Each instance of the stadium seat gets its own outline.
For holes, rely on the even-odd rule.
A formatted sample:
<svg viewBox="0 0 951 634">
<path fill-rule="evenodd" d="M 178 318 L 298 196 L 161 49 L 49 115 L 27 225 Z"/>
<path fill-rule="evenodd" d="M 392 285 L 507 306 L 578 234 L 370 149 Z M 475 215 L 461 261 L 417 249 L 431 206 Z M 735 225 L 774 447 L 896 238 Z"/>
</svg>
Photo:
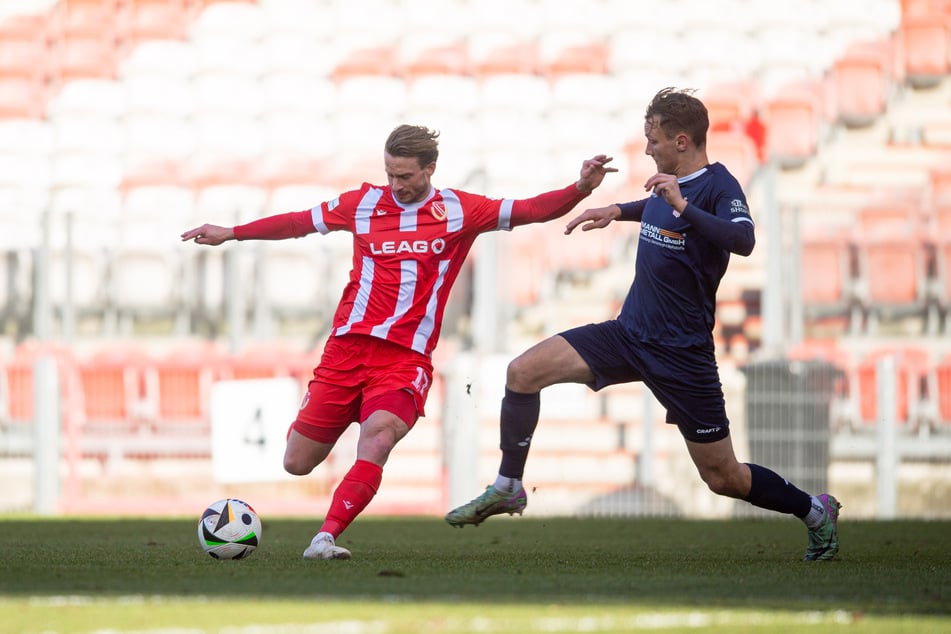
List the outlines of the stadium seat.
<svg viewBox="0 0 951 634">
<path fill-rule="evenodd" d="M 768 98 L 776 95 L 786 84 L 819 79 L 832 63 L 834 57 L 827 42 L 823 42 L 821 31 L 814 22 L 814 16 L 795 8 L 795 5 L 782 3 L 769 8 L 776 13 L 758 22 L 755 30 L 756 60 L 758 65 L 755 74 L 759 81 L 764 95 Z"/>
<path fill-rule="evenodd" d="M 132 73 L 122 81 L 125 95 L 125 100 L 123 116 L 151 115 L 181 118 L 187 118 L 194 114 L 199 103 L 200 92 L 202 88 L 185 79 L 168 75 Z"/>
<path fill-rule="evenodd" d="M 82 415 L 83 433 L 109 436 L 118 435 L 129 435 L 137 433 L 145 415 L 143 370 L 147 357 L 144 352 L 120 344 L 78 362 L 77 366 L 82 392 Z"/>
<path fill-rule="evenodd" d="M 925 300 L 925 261 L 922 241 L 907 239 L 857 240 L 858 274 L 862 290 L 860 299 L 867 313 L 869 331 L 874 332 L 880 321 L 909 316 L 924 318 L 926 309 Z"/>
<path fill-rule="evenodd" d="M 424 116 L 432 114 L 439 118 L 454 119 L 469 117 L 479 105 L 483 89 L 474 78 L 462 75 L 448 75 L 424 74 L 415 76 L 408 84 L 405 103 L 407 119 L 421 122 L 425 125 L 438 128 L 435 123 Z M 424 118 L 413 118 L 416 113 L 422 114 Z"/>
<path fill-rule="evenodd" d="M 13 352 L 12 358 L 5 364 L 8 411 L 11 422 L 32 423 L 34 416 L 35 387 L 34 382 L 34 366 L 41 357 L 52 358 L 57 365 L 59 386 L 58 390 L 62 397 L 62 413 L 67 417 L 74 415 L 81 403 L 75 353 L 70 347 L 59 343 L 44 342 L 29 339 L 17 345 Z"/>
<path fill-rule="evenodd" d="M 340 82 L 353 77 L 372 76 L 394 77 L 400 74 L 401 70 L 398 64 L 398 52 L 391 46 L 376 46 L 354 50 L 339 62 L 330 74 L 335 81 Z"/>
<path fill-rule="evenodd" d="M 47 97 L 45 83 L 21 77 L 6 77 L 0 79 L 0 120 L 7 119 L 39 119 L 43 116 L 45 103 Z"/>
<path fill-rule="evenodd" d="M 788 169 L 801 167 L 817 153 L 820 141 L 822 121 L 821 114 L 821 105 L 815 88 L 799 85 L 788 85 L 778 90 L 776 95 L 766 100 L 764 107 L 764 121 L 766 128 L 766 152 L 769 158 L 777 162 L 780 167 Z"/>
<path fill-rule="evenodd" d="M 932 227 L 928 234 L 931 240 L 930 245 L 932 250 L 933 276 L 930 289 L 930 300 L 939 312 L 943 323 L 942 332 L 946 334 L 951 333 L 951 202 L 943 206 L 936 207 L 934 212 L 935 218 Z"/>
<path fill-rule="evenodd" d="M 650 26 L 640 25 L 615 29 L 609 37 L 608 70 L 616 76 L 629 76 L 633 78 L 640 76 L 651 77 L 659 66 L 665 68 L 663 76 L 669 79 L 660 83 L 652 82 L 646 90 L 651 96 L 660 89 L 672 83 L 669 78 L 679 76 L 690 63 L 688 47 L 671 47 L 666 34 Z M 646 100 L 640 107 L 646 106 Z"/>
<path fill-rule="evenodd" d="M 400 78 L 383 75 L 346 75 L 337 77 L 338 84 L 335 99 L 336 107 L 351 114 L 362 113 L 371 113 L 391 123 L 391 128 L 401 122 L 407 99 L 407 84 Z M 384 142 L 385 137 L 379 141 Z"/>
<path fill-rule="evenodd" d="M 891 201 L 873 205 L 865 205 L 857 210 L 853 239 L 856 248 L 858 281 L 860 290 L 859 296 L 869 320 L 868 328 L 874 330 L 880 320 L 911 316 L 924 317 L 926 312 L 927 282 L 927 261 L 923 229 L 918 209 L 914 202 Z"/>
<path fill-rule="evenodd" d="M 590 74 L 601 75 L 608 72 L 609 47 L 601 41 L 592 41 L 587 34 L 576 29 L 546 30 L 540 34 L 538 55 L 539 73 L 553 79 L 564 74 Z"/>
<path fill-rule="evenodd" d="M 55 76 L 58 81 L 66 82 L 76 79 L 92 79 L 99 78 L 108 79 L 116 77 L 119 58 L 114 42 L 94 36 L 80 38 L 76 37 L 59 42 L 55 48 L 55 58 L 53 65 Z"/>
<path fill-rule="evenodd" d="M 547 278 L 548 271 L 546 267 L 547 251 L 541 255 L 535 247 L 537 243 L 532 227 L 527 227 L 502 237 L 507 239 L 501 243 L 499 265 L 502 270 L 509 271 L 509 275 L 504 276 L 503 286 L 500 290 L 517 308 L 524 308 L 537 304 L 542 296 L 545 288 L 553 281 Z"/>
<path fill-rule="evenodd" d="M 539 73 L 538 49 L 533 41 L 516 41 L 507 43 L 479 52 L 477 48 L 473 53 L 473 72 L 478 77 L 483 78 L 498 74 L 516 74 L 533 75 Z"/>
<path fill-rule="evenodd" d="M 855 305 L 854 283 L 852 276 L 850 246 L 847 238 L 833 231 L 823 232 L 811 232 L 807 230 L 801 235 L 800 242 L 799 273 L 802 305 L 807 320 L 824 319 L 830 317 L 851 318 Z"/>
<path fill-rule="evenodd" d="M 46 10 L 41 6 L 31 8 L 23 7 L 19 10 L 7 11 L 0 20 L 0 40 L 17 39 L 35 41 L 47 41 L 59 31 L 62 18 L 61 12 Z M 10 9 L 14 7 L 4 7 Z"/>
<path fill-rule="evenodd" d="M 216 76 L 241 79 L 252 80 L 260 76 L 265 57 L 260 53 L 260 44 L 248 44 L 238 40 L 224 39 L 216 39 L 208 40 L 200 39 L 191 41 L 195 55 L 195 62 L 193 80 L 198 80 L 204 77 L 212 77 Z"/>
<path fill-rule="evenodd" d="M 285 117 L 299 121 L 320 121 L 330 116 L 337 108 L 337 88 L 329 78 L 312 73 L 284 71 L 264 74 L 260 82 L 261 116 L 264 121 L 275 120 Z M 320 137 L 313 137 L 306 133 L 300 133 L 301 141 L 306 141 L 315 146 L 327 145 Z"/>
<path fill-rule="evenodd" d="M 835 61 L 832 78 L 836 100 L 838 121 L 848 127 L 867 127 L 884 114 L 889 91 L 887 68 L 880 52 L 864 49 L 852 49 Z"/>
<path fill-rule="evenodd" d="M 880 359 L 887 355 L 895 356 L 896 380 L 896 404 L 895 417 L 897 424 L 915 428 L 919 422 L 927 369 L 929 365 L 929 350 L 908 346 L 878 348 L 869 352 L 857 363 L 855 380 L 850 383 L 857 390 L 859 422 L 864 425 L 875 425 L 881 416 L 878 410 L 878 379 L 877 364 Z"/>
<path fill-rule="evenodd" d="M 0 38 L 0 79 L 18 78 L 42 85 L 50 79 L 51 72 L 52 54 L 45 40 L 39 39 L 33 40 L 14 38 Z"/>
<path fill-rule="evenodd" d="M 258 295 L 256 300 L 270 308 L 271 315 L 280 328 L 292 333 L 300 326 L 309 324 L 308 331 L 319 331 L 329 326 L 336 300 L 343 286 L 328 284 L 328 278 L 332 276 L 332 264 L 322 242 L 325 236 L 313 235 L 303 239 L 264 244 L 256 252 L 255 285 Z"/>
<path fill-rule="evenodd" d="M 187 80 L 195 74 L 197 67 L 196 47 L 190 42 L 171 39 L 172 40 L 146 40 L 136 45 L 120 62 L 118 66 L 118 76 L 125 79 L 152 77 L 165 77 L 178 80 Z"/>
<path fill-rule="evenodd" d="M 197 150 L 197 142 L 192 124 L 187 119 L 155 113 L 135 112 L 125 116 L 122 121 L 125 134 L 126 152 L 123 162 L 124 178 L 141 170 L 142 166 L 157 165 L 164 165 L 169 179 L 176 173 L 177 169 L 168 167 L 183 163 Z M 174 184 L 175 179 L 161 181 L 170 184 Z"/>
<path fill-rule="evenodd" d="M 194 18 L 189 26 L 188 34 L 191 39 L 198 40 L 232 39 L 247 43 L 254 43 L 263 36 L 267 28 L 264 12 L 256 2 L 229 0 L 225 1 L 219 0 L 211 2 L 200 2 L 193 10 Z M 190 4 L 196 4 L 193 0 L 189 0 Z"/>
<path fill-rule="evenodd" d="M 153 361 L 146 369 L 146 378 L 150 396 L 156 412 L 151 429 L 158 435 L 187 436 L 205 436 L 210 433 L 209 402 L 212 383 L 220 374 L 225 358 L 213 350 L 206 352 L 196 349 L 190 351 L 186 349 Z"/>
<path fill-rule="evenodd" d="M 951 23 L 951 15 L 943 16 L 911 16 L 902 20 L 901 29 L 904 70 L 908 83 L 913 87 L 919 89 L 936 87 L 951 71 Z"/>
<path fill-rule="evenodd" d="M 187 0 L 132 0 L 129 5 L 126 19 L 122 21 L 123 28 L 120 33 L 125 47 L 129 49 L 148 40 L 180 40 L 186 37 L 190 23 L 191 16 Z"/>
<path fill-rule="evenodd" d="M 593 118 L 602 119 L 611 115 L 617 107 L 613 99 L 604 98 L 617 92 L 617 82 L 612 76 L 600 73 L 572 72 L 565 69 L 550 77 L 550 110 L 565 109 L 577 109 L 589 112 Z"/>
<path fill-rule="evenodd" d="M 932 382 L 930 386 L 932 398 L 935 403 L 936 424 L 942 429 L 951 429 L 951 355 L 945 355 L 932 369 Z"/>
<path fill-rule="evenodd" d="M 759 166 L 757 151 L 754 141 L 743 131 L 712 131 L 708 132 L 708 154 L 711 161 L 723 163 L 736 178 L 742 186 L 748 186 Z"/>
<path fill-rule="evenodd" d="M 326 163 L 322 158 L 277 151 L 252 166 L 253 173 L 252 181 L 267 189 L 268 197 L 265 207 L 268 213 L 275 213 L 308 209 L 320 202 L 331 200 L 340 192 L 320 185 L 321 175 L 329 169 Z M 275 192 L 282 189 L 286 191 L 281 195 L 275 195 Z"/>
<path fill-rule="evenodd" d="M 61 117 L 75 117 L 86 116 L 97 119 L 118 119 L 127 111 L 125 88 L 120 82 L 104 78 L 83 78 L 65 83 L 60 91 L 49 100 L 48 113 L 51 118 Z"/>
<path fill-rule="evenodd" d="M 246 113 L 232 112 L 220 112 L 214 109 L 206 109 L 197 111 L 191 122 L 194 130 L 196 147 L 192 159 L 206 162 L 249 161 L 254 160 L 261 155 L 266 143 L 263 133 L 255 117 Z M 235 134 L 239 129 L 241 134 Z"/>
<path fill-rule="evenodd" d="M 499 73 L 483 77 L 479 83 L 480 95 L 477 113 L 481 119 L 484 115 L 478 111 L 493 110 L 525 113 L 531 117 L 540 116 L 546 111 L 552 100 L 550 83 L 541 77 L 517 73 Z"/>
<path fill-rule="evenodd" d="M 118 24 L 122 19 L 121 0 L 70 0 L 63 3 L 57 22 L 57 27 L 53 37 L 59 40 L 67 40 L 88 38 L 99 39 L 115 45 L 119 39 Z"/>
<path fill-rule="evenodd" d="M 471 74 L 470 60 L 468 49 L 462 41 L 456 41 L 410 51 L 406 50 L 406 44 L 403 45 L 401 74 L 409 81 L 413 82 L 428 76 L 446 77 L 456 77 L 467 76 Z M 456 100 L 445 100 L 450 102 Z"/>
<path fill-rule="evenodd" d="M 940 207 L 946 208 L 951 206 L 951 169 L 944 167 L 939 167 L 932 170 L 929 175 L 931 200 L 931 204 Z"/>
</svg>

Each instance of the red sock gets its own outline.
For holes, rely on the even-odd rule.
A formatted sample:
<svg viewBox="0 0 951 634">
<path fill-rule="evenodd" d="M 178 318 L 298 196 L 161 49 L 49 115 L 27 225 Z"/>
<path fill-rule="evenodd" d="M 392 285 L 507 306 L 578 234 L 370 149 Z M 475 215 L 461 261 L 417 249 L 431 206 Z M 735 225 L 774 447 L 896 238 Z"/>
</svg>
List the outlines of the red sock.
<svg viewBox="0 0 951 634">
<path fill-rule="evenodd" d="M 332 534 L 336 539 L 369 503 L 376 494 L 382 479 L 382 467 L 373 463 L 363 460 L 357 460 L 335 490 L 329 510 L 320 531 Z"/>
</svg>

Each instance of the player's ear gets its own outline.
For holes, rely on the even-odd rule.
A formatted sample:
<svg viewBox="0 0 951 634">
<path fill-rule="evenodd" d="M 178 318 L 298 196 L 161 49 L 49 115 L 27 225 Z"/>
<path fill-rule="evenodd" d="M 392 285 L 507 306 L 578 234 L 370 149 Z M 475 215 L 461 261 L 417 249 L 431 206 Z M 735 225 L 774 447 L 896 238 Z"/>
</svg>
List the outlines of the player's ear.
<svg viewBox="0 0 951 634">
<path fill-rule="evenodd" d="M 682 152 L 687 150 L 690 144 L 690 140 L 687 134 L 682 132 L 677 135 L 675 139 L 676 146 L 677 150 Z"/>
</svg>

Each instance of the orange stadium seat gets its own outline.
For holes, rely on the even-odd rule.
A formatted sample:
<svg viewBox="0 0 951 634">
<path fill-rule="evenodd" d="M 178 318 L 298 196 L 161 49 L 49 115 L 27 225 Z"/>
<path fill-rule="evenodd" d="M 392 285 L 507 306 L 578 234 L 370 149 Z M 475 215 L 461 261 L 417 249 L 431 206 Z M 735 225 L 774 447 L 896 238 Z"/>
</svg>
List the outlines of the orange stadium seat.
<svg viewBox="0 0 951 634">
<path fill-rule="evenodd" d="M 524 74 L 531 75 L 539 73 L 539 62 L 537 46 L 532 42 L 519 42 L 515 43 L 504 44 L 487 51 L 473 62 L 474 71 L 477 76 L 484 77 L 499 74 Z"/>
<path fill-rule="evenodd" d="M 947 168 L 937 168 L 932 171 L 929 177 L 931 193 L 931 201 L 933 205 L 946 207 L 951 206 L 951 169 Z"/>
<path fill-rule="evenodd" d="M 86 432 L 110 435 L 135 433 L 143 415 L 144 385 L 142 371 L 144 364 L 144 354 L 128 350 L 113 350 L 79 362 L 78 367 L 82 396 L 83 427 Z"/>
<path fill-rule="evenodd" d="M 122 23 L 123 28 L 119 35 L 127 49 L 143 41 L 151 39 L 162 40 L 178 40 L 186 37 L 192 14 L 187 0 L 131 0 L 128 7 L 126 19 Z"/>
<path fill-rule="evenodd" d="M 61 12 L 53 10 L 48 10 L 12 15 L 0 20 L 0 40 L 16 39 L 41 42 L 48 42 L 58 32 L 61 19 Z"/>
<path fill-rule="evenodd" d="M 62 407 L 65 415 L 70 415 L 79 395 L 78 376 L 76 372 L 76 359 L 72 350 L 66 346 L 35 341 L 26 341 L 16 347 L 12 358 L 6 365 L 6 382 L 8 393 L 8 412 L 11 420 L 19 422 L 31 422 L 34 417 L 34 365 L 40 357 L 48 356 L 57 362 L 59 379 L 59 391 L 63 396 Z"/>
<path fill-rule="evenodd" d="M 829 317 L 848 317 L 852 308 L 854 300 L 850 247 L 846 236 L 838 234 L 832 231 L 819 234 L 807 231 L 801 236 L 800 281 L 803 307 L 807 318 L 818 319 Z"/>
<path fill-rule="evenodd" d="M 931 240 L 932 257 L 934 277 L 931 288 L 931 300 L 936 304 L 944 323 L 942 328 L 945 334 L 951 333 L 951 203 L 935 208 L 933 228 L 929 233 Z"/>
<path fill-rule="evenodd" d="M 207 434 L 210 429 L 209 401 L 212 382 L 221 376 L 227 357 L 211 343 L 177 349 L 160 359 L 152 361 L 146 370 L 147 391 L 154 409 L 153 430 L 160 434 Z"/>
<path fill-rule="evenodd" d="M 395 76 L 401 73 L 396 49 L 389 46 L 378 46 L 374 47 L 362 48 L 353 51 L 346 57 L 339 62 L 332 72 L 333 79 L 339 82 L 351 77 L 369 75 Z"/>
<path fill-rule="evenodd" d="M 120 0 L 69 0 L 63 4 L 56 37 L 66 40 L 77 38 L 96 38 L 115 44 L 118 36 L 118 22 L 120 18 L 122 4 Z"/>
<path fill-rule="evenodd" d="M 0 78 L 19 78 L 26 79 L 36 82 L 44 82 L 49 79 L 52 56 L 46 41 L 41 39 L 33 40 L 10 38 L 0 38 Z"/>
<path fill-rule="evenodd" d="M 934 394 L 932 398 L 936 404 L 936 411 L 937 421 L 942 427 L 947 428 L 951 425 L 951 355 L 945 355 L 933 369 L 933 384 Z"/>
<path fill-rule="evenodd" d="M 856 48 L 848 51 L 834 63 L 832 77 L 839 122 L 850 127 L 862 127 L 870 125 L 885 112 L 888 89 L 888 69 L 881 53 L 865 48 Z"/>
<path fill-rule="evenodd" d="M 45 83 L 26 78 L 10 77 L 0 79 L 0 118 L 13 119 L 38 119 L 43 116 L 46 96 L 46 90 Z"/>
<path fill-rule="evenodd" d="M 910 315 L 923 316 L 926 308 L 924 300 L 926 287 L 924 248 L 920 240 L 900 239 L 857 240 L 858 274 L 863 290 L 860 299 L 871 319 L 898 317 Z M 869 327 L 874 328 L 874 320 Z"/>
<path fill-rule="evenodd" d="M 405 60 L 403 64 L 402 73 L 407 79 L 412 80 L 429 75 L 439 75 L 464 76 L 470 74 L 470 62 L 468 50 L 463 43 L 453 43 L 424 49 L 413 54 L 411 58 Z"/>
<path fill-rule="evenodd" d="M 82 78 L 115 78 L 119 59 L 115 45 L 112 41 L 92 36 L 80 38 L 76 37 L 65 39 L 55 46 L 55 73 L 58 80 L 65 81 Z"/>
<path fill-rule="evenodd" d="M 800 167 L 817 153 L 820 138 L 821 108 L 816 90 L 802 85 L 792 85 L 780 88 L 776 95 L 766 101 L 764 105 L 764 115 L 766 130 L 766 151 L 768 156 L 777 162 L 781 167 L 790 168 Z"/>
<path fill-rule="evenodd" d="M 607 73 L 608 68 L 609 48 L 602 43 L 592 42 L 594 43 L 576 44 L 568 45 L 540 63 L 540 73 L 551 78 L 567 74 L 583 73 L 601 75 Z"/>
<path fill-rule="evenodd" d="M 929 361 L 928 350 L 911 347 L 887 347 L 874 350 L 861 359 L 856 368 L 856 381 L 852 384 L 858 392 L 858 399 L 860 422 L 864 424 L 874 424 L 879 420 L 880 414 L 878 410 L 878 361 L 886 355 L 894 355 L 896 371 L 896 409 L 894 413 L 898 423 L 902 425 L 916 425 Z"/>
<path fill-rule="evenodd" d="M 951 70 L 951 16 L 944 16 L 909 16 L 902 20 L 901 29 L 904 70 L 908 82 L 915 88 L 935 87 Z"/>
<path fill-rule="evenodd" d="M 922 222 L 917 205 L 914 201 L 891 200 L 886 203 L 863 206 L 856 211 L 853 239 L 856 249 L 859 285 L 861 289 L 860 300 L 871 319 L 870 327 L 874 327 L 876 319 L 925 314 L 927 289 L 927 259 Z"/>
</svg>

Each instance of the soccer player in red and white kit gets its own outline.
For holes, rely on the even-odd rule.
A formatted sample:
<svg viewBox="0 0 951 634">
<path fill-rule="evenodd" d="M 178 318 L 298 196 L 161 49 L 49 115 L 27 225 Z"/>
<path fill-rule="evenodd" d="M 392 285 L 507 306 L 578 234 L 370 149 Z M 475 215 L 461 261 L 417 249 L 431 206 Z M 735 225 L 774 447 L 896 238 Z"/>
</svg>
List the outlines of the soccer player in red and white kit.
<svg viewBox="0 0 951 634">
<path fill-rule="evenodd" d="M 339 437 L 353 420 L 361 423 L 355 462 L 336 488 L 321 528 L 302 555 L 307 559 L 350 559 L 351 553 L 334 542 L 373 498 L 381 483 L 383 466 L 395 445 L 425 413 L 424 408 L 433 373 L 431 360 L 450 290 L 477 235 L 555 219 L 566 214 L 601 184 L 612 158 L 601 154 L 582 162 L 579 180 L 567 187 L 522 200 L 496 199 L 452 189 L 435 189 L 431 183 L 438 156 L 438 133 L 422 126 L 400 125 L 391 132 L 384 146 L 385 187 L 367 184 L 307 210 L 274 215 L 231 228 L 208 224 L 182 233 L 181 240 L 216 246 L 228 240 L 275 240 L 300 237 L 316 232 L 347 231 L 353 234 L 353 267 L 333 319 L 332 332 L 288 435 L 283 468 L 293 475 L 306 475 L 327 458 Z"/>
</svg>

